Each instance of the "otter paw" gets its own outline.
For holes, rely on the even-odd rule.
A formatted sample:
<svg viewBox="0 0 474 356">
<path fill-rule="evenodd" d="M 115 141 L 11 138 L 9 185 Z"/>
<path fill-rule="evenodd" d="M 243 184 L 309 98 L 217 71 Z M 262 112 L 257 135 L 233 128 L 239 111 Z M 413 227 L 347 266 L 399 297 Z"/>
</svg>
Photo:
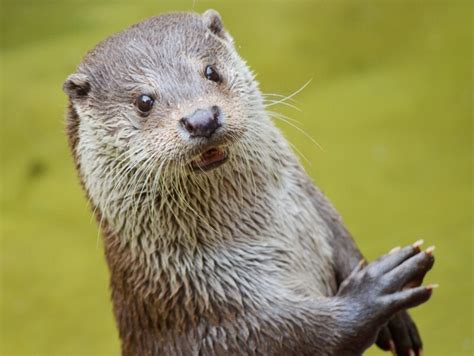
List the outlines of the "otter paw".
<svg viewBox="0 0 474 356">
<path fill-rule="evenodd" d="M 350 298 L 360 309 L 361 315 L 368 316 L 382 326 L 397 312 L 426 302 L 431 297 L 433 286 L 424 287 L 419 285 L 428 271 L 432 268 L 434 262 L 433 249 L 429 247 L 428 251 L 421 251 L 420 247 L 421 243 L 419 242 L 411 246 L 394 250 L 368 265 L 361 263 L 341 285 L 337 294 L 339 297 Z"/>
</svg>

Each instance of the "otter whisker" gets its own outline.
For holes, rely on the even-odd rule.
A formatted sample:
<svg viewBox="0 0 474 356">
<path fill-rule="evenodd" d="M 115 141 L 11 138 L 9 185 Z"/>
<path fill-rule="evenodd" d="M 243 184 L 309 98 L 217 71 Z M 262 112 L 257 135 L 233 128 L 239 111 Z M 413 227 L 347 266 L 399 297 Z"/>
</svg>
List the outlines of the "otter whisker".
<svg viewBox="0 0 474 356">
<path fill-rule="evenodd" d="M 281 165 L 281 156 L 274 148 L 270 146 L 266 146 L 264 147 L 259 140 L 255 140 L 253 141 L 252 142 L 251 147 L 258 147 L 259 152 L 265 152 L 269 151 L 273 153 L 272 160 L 275 161 L 279 161 Z M 312 164 L 307 158 L 297 147 L 297 146 L 290 142 L 287 143 L 310 165 Z M 263 128 L 257 127 L 253 127 L 249 129 L 256 134 L 258 134 L 258 130 Z M 274 167 L 270 166 L 270 170 L 271 169 L 274 176 L 278 176 L 278 172 L 277 171 L 276 172 Z"/>
<path fill-rule="evenodd" d="M 273 118 L 272 115 L 279 115 L 284 116 L 286 120 L 295 124 L 296 125 L 301 125 L 301 122 L 299 120 L 285 116 L 282 113 L 275 111 L 268 110 L 266 111 L 270 117 L 271 118 Z"/>
<path fill-rule="evenodd" d="M 276 105 L 280 104 L 301 112 L 302 110 L 296 106 L 292 104 L 290 104 L 284 101 L 274 100 L 269 99 L 265 99 L 264 102 L 264 106 L 267 108 Z"/>
<path fill-rule="evenodd" d="M 310 165 L 312 166 L 312 162 L 304 155 L 300 149 L 298 149 L 296 145 L 292 143 L 289 142 L 290 145 L 294 151 L 296 151 L 301 158 Z"/>
<path fill-rule="evenodd" d="M 293 98 L 288 98 L 287 95 L 285 95 L 274 93 L 263 93 L 260 95 L 264 98 L 262 99 L 266 99 L 266 97 L 271 97 L 284 98 L 286 102 L 287 101 L 290 101 L 294 103 L 299 103 Z"/>
<path fill-rule="evenodd" d="M 281 121 L 286 123 L 296 129 L 306 137 L 319 149 L 323 151 L 324 151 L 320 144 L 310 135 L 302 129 L 290 121 L 288 119 L 285 115 L 279 113 L 271 112 L 270 111 L 270 116 Z"/>
<path fill-rule="evenodd" d="M 301 87 L 291 94 L 281 99 L 270 105 L 268 106 L 271 106 L 279 104 L 288 100 L 294 97 L 300 93 L 302 91 L 311 83 L 312 79 L 311 77 L 305 84 L 304 83 Z"/>
</svg>

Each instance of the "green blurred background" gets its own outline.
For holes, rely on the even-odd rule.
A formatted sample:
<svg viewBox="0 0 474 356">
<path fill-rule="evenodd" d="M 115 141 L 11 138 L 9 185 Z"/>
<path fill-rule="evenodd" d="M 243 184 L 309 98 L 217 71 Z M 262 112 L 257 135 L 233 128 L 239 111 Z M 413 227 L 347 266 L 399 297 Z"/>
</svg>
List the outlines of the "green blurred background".
<svg viewBox="0 0 474 356">
<path fill-rule="evenodd" d="M 61 90 L 62 82 L 74 69 L 85 52 L 106 36 L 142 19 L 169 10 L 194 10 L 200 12 L 212 7 L 220 12 L 242 55 L 256 72 L 263 92 L 290 94 L 312 78 L 312 82 L 296 98 L 301 112 L 281 107 L 277 109 L 299 121 L 299 126 L 320 143 L 322 151 L 296 129 L 281 122 L 275 122 L 307 160 L 301 159 L 307 170 L 333 201 L 367 257 L 373 259 L 397 245 L 407 244 L 421 238 L 436 246 L 437 262 L 427 281 L 440 283 L 431 301 L 412 312 L 424 338 L 426 355 L 470 355 L 473 351 L 472 314 L 472 31 L 472 10 L 470 1 L 228 1 L 212 2 L 196 0 L 176 1 L 8 1 L 2 1 L 1 87 L 1 355 L 118 355 L 119 346 L 109 299 L 108 276 L 98 231 L 78 182 L 67 146 L 63 118 L 67 99 Z M 382 355 L 375 347 L 367 355 Z"/>
</svg>

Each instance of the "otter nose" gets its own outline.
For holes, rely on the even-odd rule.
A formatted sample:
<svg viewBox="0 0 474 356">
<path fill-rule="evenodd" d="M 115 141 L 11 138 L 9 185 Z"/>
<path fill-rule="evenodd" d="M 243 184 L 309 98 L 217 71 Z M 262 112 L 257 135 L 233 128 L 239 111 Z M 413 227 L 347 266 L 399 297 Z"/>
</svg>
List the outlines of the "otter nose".
<svg viewBox="0 0 474 356">
<path fill-rule="evenodd" d="M 218 106 L 213 106 L 207 109 L 199 109 L 195 111 L 192 115 L 185 117 L 181 118 L 180 122 L 183 127 L 188 131 L 191 137 L 204 137 L 208 138 L 221 126 L 220 117 L 220 110 Z"/>
</svg>

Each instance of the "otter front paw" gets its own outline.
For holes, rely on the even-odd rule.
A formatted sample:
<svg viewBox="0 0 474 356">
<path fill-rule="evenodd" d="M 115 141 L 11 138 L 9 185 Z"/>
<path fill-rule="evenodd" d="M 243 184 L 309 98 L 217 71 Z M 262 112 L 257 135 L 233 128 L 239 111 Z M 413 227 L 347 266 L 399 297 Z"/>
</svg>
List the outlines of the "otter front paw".
<svg viewBox="0 0 474 356">
<path fill-rule="evenodd" d="M 376 342 L 377 346 L 386 351 L 391 351 L 395 354 L 401 356 L 421 356 L 423 347 L 421 338 L 414 322 L 407 311 L 403 310 L 394 315 L 380 331 L 377 337 Z M 421 278 L 410 283 L 410 286 L 417 287 L 423 282 Z M 432 255 L 434 249 L 434 245 L 426 250 L 427 254 Z M 415 248 L 421 246 L 424 240 L 419 240 L 414 245 Z M 397 251 L 401 248 L 394 248 L 393 252 Z"/>
<path fill-rule="evenodd" d="M 413 307 L 425 302 L 431 297 L 433 286 L 419 286 L 425 275 L 433 267 L 434 259 L 431 249 L 421 251 L 418 243 L 404 248 L 395 250 L 388 254 L 369 264 L 361 263 L 341 285 L 337 296 L 343 298 L 352 306 L 357 319 L 354 323 L 353 338 L 352 342 L 368 347 L 375 341 L 375 337 L 384 325 L 397 313 L 405 309 Z M 411 349 L 412 344 L 405 350 L 404 342 L 408 338 L 397 338 L 399 345 L 394 344 L 400 355 L 408 355 Z M 393 331 L 400 332 L 401 328 L 396 327 Z M 413 337 L 418 337 L 417 332 Z M 421 342 L 417 350 L 421 348 Z"/>
</svg>

